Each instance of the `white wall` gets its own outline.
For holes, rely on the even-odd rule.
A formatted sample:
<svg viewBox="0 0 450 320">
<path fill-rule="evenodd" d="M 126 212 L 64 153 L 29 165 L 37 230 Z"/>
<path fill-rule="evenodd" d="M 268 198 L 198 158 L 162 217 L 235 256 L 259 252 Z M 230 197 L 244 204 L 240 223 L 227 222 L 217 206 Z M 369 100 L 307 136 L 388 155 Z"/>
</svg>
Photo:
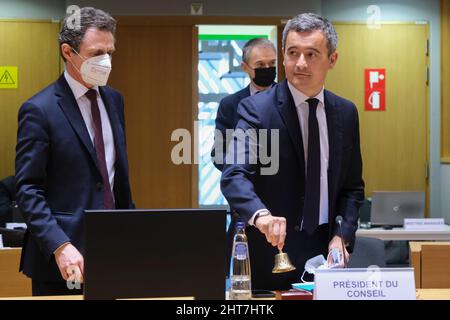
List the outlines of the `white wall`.
<svg viewBox="0 0 450 320">
<path fill-rule="evenodd" d="M 446 218 L 446 223 L 450 223 L 450 198 L 446 193 L 450 184 L 450 166 L 441 165 L 440 162 L 440 4 L 439 0 L 430 0 L 426 1 L 416 0 L 395 0 L 391 1 L 381 0 L 376 1 L 360 0 L 322 0 L 322 14 L 335 21 L 350 21 L 354 20 L 365 21 L 369 16 L 366 11 L 369 5 L 378 5 L 381 10 L 381 20 L 390 21 L 428 21 L 430 25 L 430 120 L 429 124 L 430 136 L 430 208 L 431 216 L 436 217 L 442 217 Z"/>
<path fill-rule="evenodd" d="M 22 19 L 55 19 L 57 20 L 64 16 L 65 8 L 65 0 L 38 0 L 40 1 L 32 0 L 0 0 L 0 18 L 6 18 L 11 19 L 15 18 Z"/>
</svg>

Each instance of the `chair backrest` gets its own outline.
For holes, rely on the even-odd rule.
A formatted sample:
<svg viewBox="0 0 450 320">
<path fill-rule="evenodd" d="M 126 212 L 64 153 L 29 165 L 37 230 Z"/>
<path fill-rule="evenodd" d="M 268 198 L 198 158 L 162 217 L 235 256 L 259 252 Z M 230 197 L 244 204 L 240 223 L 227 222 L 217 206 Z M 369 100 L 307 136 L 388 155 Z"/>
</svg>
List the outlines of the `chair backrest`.
<svg viewBox="0 0 450 320">
<path fill-rule="evenodd" d="M 13 229 L 15 230 L 3 228 L 0 227 L 0 234 L 2 235 L 4 247 L 22 247 L 25 233 L 26 232 L 25 230 L 21 230 Z"/>
<path fill-rule="evenodd" d="M 365 199 L 364 199 L 363 203 L 359 210 L 360 222 L 365 223 L 370 222 L 371 220 L 371 200 L 367 198 Z"/>
<path fill-rule="evenodd" d="M 385 268 L 386 264 L 385 246 L 383 240 L 375 238 L 364 237 L 356 236 L 355 243 L 353 252 L 350 256 L 350 259 L 348 265 L 349 268 L 365 268 L 374 265 Z"/>
<path fill-rule="evenodd" d="M 0 184 L 4 189 L 7 193 L 12 202 L 14 199 L 15 201 L 15 177 L 13 176 L 9 176 L 5 178 L 1 180 L 0 179 Z"/>
</svg>

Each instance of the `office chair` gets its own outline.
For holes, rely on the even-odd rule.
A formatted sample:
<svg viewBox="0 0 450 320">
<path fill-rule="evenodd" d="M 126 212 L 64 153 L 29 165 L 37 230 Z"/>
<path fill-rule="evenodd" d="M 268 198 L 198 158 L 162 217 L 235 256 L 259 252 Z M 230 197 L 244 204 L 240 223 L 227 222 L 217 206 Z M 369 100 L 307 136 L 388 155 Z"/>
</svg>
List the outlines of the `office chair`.
<svg viewBox="0 0 450 320">
<path fill-rule="evenodd" d="M 371 198 L 367 198 L 365 199 L 364 199 L 363 203 L 359 210 L 360 222 L 362 223 L 366 223 L 371 221 Z"/>
<path fill-rule="evenodd" d="M 12 229 L 0 228 L 0 234 L 2 235 L 4 247 L 22 247 L 24 239 L 24 236 L 26 231 L 22 229 Z"/>
<path fill-rule="evenodd" d="M 355 240 L 354 250 L 350 257 L 348 264 L 348 268 L 366 268 L 373 265 L 380 267 L 386 267 L 386 262 L 385 245 L 383 240 L 375 238 L 363 237 L 357 236 Z"/>
</svg>

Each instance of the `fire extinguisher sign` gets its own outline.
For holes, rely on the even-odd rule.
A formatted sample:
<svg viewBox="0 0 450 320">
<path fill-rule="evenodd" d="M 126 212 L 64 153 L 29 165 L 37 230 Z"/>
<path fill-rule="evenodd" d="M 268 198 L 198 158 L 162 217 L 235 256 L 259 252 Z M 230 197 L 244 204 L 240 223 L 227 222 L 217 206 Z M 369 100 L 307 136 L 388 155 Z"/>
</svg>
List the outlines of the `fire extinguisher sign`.
<svg viewBox="0 0 450 320">
<path fill-rule="evenodd" d="M 365 111 L 386 111 L 385 98 L 385 93 L 386 73 L 385 69 L 365 69 Z"/>
</svg>

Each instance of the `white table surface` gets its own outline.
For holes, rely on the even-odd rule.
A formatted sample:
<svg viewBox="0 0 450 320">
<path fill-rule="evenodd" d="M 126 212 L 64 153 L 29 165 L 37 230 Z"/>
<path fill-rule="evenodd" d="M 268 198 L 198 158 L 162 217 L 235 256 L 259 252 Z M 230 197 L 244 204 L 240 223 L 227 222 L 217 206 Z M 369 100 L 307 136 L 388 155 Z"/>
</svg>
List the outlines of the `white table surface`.
<svg viewBox="0 0 450 320">
<path fill-rule="evenodd" d="M 428 229 L 430 230 L 406 230 L 402 227 L 398 228 L 394 228 L 389 230 L 380 228 L 362 229 L 361 228 L 357 230 L 356 235 L 360 236 L 378 238 L 384 240 L 423 240 L 446 241 L 450 241 L 450 226 L 445 225 L 441 228 L 436 230 Z"/>
</svg>

